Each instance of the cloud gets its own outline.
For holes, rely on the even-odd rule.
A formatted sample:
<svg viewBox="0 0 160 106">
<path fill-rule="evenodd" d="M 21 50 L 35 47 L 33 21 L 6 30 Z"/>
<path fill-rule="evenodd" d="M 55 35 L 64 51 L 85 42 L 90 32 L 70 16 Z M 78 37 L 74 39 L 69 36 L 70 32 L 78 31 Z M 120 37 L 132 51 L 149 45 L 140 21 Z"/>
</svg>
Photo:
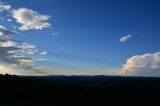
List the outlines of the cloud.
<svg viewBox="0 0 160 106">
<path fill-rule="evenodd" d="M 16 25 L 12 25 L 13 29 L 17 29 L 17 26 Z"/>
<path fill-rule="evenodd" d="M 39 53 L 42 55 L 45 55 L 49 53 L 45 51 L 43 51 Z"/>
<path fill-rule="evenodd" d="M 38 70 L 40 69 L 34 66 L 33 68 L 31 65 L 27 66 L 24 66 L 27 68 L 23 69 L 19 68 L 20 67 L 16 64 L 8 64 L 0 63 L 0 74 L 6 74 L 6 73 L 14 75 L 16 74 L 17 75 L 27 75 L 31 76 L 32 75 L 36 76 L 49 75 L 48 73 L 44 72 L 43 72 L 40 70 Z M 31 68 L 34 70 L 28 70 L 26 69 L 31 69 Z"/>
<path fill-rule="evenodd" d="M 48 59 L 40 58 L 40 59 L 36 59 L 36 60 L 45 61 Z"/>
<path fill-rule="evenodd" d="M 53 32 L 52 35 L 53 36 L 55 37 L 58 36 L 58 33 Z"/>
<path fill-rule="evenodd" d="M 6 29 L 4 26 L 0 25 L 0 36 L 6 36 L 18 34 L 17 32 Z"/>
<path fill-rule="evenodd" d="M 13 10 L 12 13 L 12 17 L 15 18 L 17 22 L 21 24 L 21 27 L 20 25 L 19 29 L 24 31 L 25 30 L 35 29 L 36 30 L 42 30 L 44 28 L 51 28 L 51 24 L 48 22 L 47 21 L 49 20 L 49 16 L 45 15 L 42 15 L 37 12 L 30 9 L 24 8 L 20 8 L 17 10 Z"/>
<path fill-rule="evenodd" d="M 120 42 L 125 42 L 129 40 L 132 36 L 130 35 L 126 35 L 128 36 L 124 36 L 120 38 Z"/>
<path fill-rule="evenodd" d="M 8 40 L 2 41 L 1 39 L 0 46 L 1 47 L 14 47 L 16 45 L 15 42 Z"/>
<path fill-rule="evenodd" d="M 25 43 L 21 43 L 21 45 L 17 46 L 23 49 L 32 49 L 36 48 L 36 45 Z"/>
<path fill-rule="evenodd" d="M 11 19 L 7 19 L 8 22 L 11 22 L 13 20 Z"/>
<path fill-rule="evenodd" d="M 142 55 L 136 55 L 128 59 L 126 64 L 124 64 L 122 68 L 119 72 L 119 75 L 135 76 L 153 76 L 160 77 L 160 52 L 155 52 L 157 53 L 149 53 Z"/>
<path fill-rule="evenodd" d="M 11 6 L 3 3 L 1 1 L 0 4 L 0 12 L 7 11 L 11 9 Z"/>
<path fill-rule="evenodd" d="M 36 45 L 14 40 L 13 35 L 15 35 L 19 34 L 18 32 L 11 30 L 1 25 L 0 26 L 0 73 L 5 74 L 5 73 L 22 75 L 42 75 L 46 73 L 38 66 L 38 68 L 35 64 L 35 62 L 40 61 L 44 61 L 47 59 L 43 58 L 36 58 L 34 54 L 37 56 L 41 54 L 43 55 L 47 54 L 47 51 L 40 52 L 37 47 Z M 9 23 L 9 22 L 13 21 L 12 24 L 15 21 L 21 25 L 19 26 L 16 24 L 12 25 L 13 29 L 19 29 L 25 31 L 23 30 L 37 29 L 41 30 L 44 28 L 51 28 L 51 24 L 48 21 L 50 17 L 46 15 L 42 15 L 37 12 L 30 9 L 24 8 L 20 8 L 16 10 L 12 8 L 11 7 L 10 5 L 0 2 L 0 12 L 4 12 L 4 14 L 2 14 L 6 16 L 0 17 L 0 19 L 1 21 Z"/>
<path fill-rule="evenodd" d="M 34 54 L 40 51 L 36 48 L 36 45 L 25 43 L 21 43 L 18 45 L 16 46 L 22 50 L 18 50 L 22 53 L 27 54 Z"/>
<path fill-rule="evenodd" d="M 37 53 L 40 51 L 36 48 L 36 45 L 30 44 L 23 42 L 16 41 L 12 39 L 11 35 L 14 34 L 18 34 L 14 31 L 12 31 L 7 29 L 3 26 L 0 25 L 0 34 L 1 32 L 0 41 L 0 61 L 7 64 L 13 64 L 17 66 L 22 68 L 23 69 L 27 70 L 38 71 L 36 72 L 40 71 L 39 69 L 34 66 L 35 65 L 29 64 L 37 61 L 44 61 L 44 59 L 38 59 L 25 56 L 28 54 L 31 54 L 29 55 Z"/>
</svg>

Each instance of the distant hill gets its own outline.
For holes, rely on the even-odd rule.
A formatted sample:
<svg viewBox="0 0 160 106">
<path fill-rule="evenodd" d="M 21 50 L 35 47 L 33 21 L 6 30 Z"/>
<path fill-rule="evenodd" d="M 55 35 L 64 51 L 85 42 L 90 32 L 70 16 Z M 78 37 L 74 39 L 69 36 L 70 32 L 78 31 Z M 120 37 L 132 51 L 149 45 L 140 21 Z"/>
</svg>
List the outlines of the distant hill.
<svg viewBox="0 0 160 106">
<path fill-rule="evenodd" d="M 6 74 L 7 75 L 0 75 L 0 106 L 125 106 L 123 105 L 132 106 L 143 106 L 147 105 L 154 106 L 160 106 L 159 100 L 160 96 L 160 78 L 155 78 L 133 77 L 127 77 L 105 76 L 50 76 L 36 77 L 14 76 Z"/>
</svg>

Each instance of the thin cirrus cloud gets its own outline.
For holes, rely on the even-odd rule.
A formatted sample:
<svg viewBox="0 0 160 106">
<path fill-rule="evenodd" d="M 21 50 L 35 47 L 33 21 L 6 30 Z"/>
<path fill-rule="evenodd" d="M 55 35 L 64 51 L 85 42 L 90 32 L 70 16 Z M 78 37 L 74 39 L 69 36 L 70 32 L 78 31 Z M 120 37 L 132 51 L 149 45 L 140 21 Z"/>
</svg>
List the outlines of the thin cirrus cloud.
<svg viewBox="0 0 160 106">
<path fill-rule="evenodd" d="M 124 36 L 120 38 L 120 42 L 125 42 L 129 40 L 132 36 L 131 35 L 128 35 Z"/>
<path fill-rule="evenodd" d="M 30 9 L 24 8 L 20 8 L 16 10 L 13 10 L 12 12 L 12 16 L 15 20 L 16 18 L 16 22 L 21 24 L 21 27 L 20 25 L 19 29 L 24 31 L 27 30 L 33 29 L 38 30 L 42 30 L 44 28 L 50 28 L 52 27 L 50 23 L 46 21 L 50 20 L 49 19 L 49 16 L 47 15 L 42 15 L 39 13 Z"/>
</svg>

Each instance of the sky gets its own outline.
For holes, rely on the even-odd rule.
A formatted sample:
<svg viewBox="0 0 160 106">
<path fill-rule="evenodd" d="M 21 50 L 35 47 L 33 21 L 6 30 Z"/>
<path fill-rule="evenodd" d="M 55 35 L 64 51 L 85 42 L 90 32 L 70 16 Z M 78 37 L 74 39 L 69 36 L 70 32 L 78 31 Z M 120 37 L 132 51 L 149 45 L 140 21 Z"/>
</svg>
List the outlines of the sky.
<svg viewBox="0 0 160 106">
<path fill-rule="evenodd" d="M 40 0 L 0 0 L 0 73 L 4 74 L 6 73 L 20 75 L 73 75 L 106 75 L 139 76 L 160 76 L 160 4 L 160 0 Z"/>
</svg>

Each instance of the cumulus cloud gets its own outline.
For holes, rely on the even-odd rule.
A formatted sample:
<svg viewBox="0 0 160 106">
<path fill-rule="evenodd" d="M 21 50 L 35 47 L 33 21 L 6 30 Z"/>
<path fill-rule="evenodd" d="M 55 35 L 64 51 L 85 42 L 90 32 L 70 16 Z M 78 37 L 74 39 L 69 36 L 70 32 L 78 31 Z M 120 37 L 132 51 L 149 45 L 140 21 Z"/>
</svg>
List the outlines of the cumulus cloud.
<svg viewBox="0 0 160 106">
<path fill-rule="evenodd" d="M 119 75 L 135 76 L 154 76 L 159 77 L 160 75 L 160 52 L 155 52 L 157 53 L 150 53 L 142 55 L 136 55 L 128 59 L 126 65 L 125 63 L 119 73 Z"/>
<path fill-rule="evenodd" d="M 120 38 L 120 42 L 125 42 L 129 40 L 132 36 L 131 35 L 128 35 L 124 36 Z"/>
<path fill-rule="evenodd" d="M 11 9 L 11 6 L 7 4 L 5 4 L 1 2 L 0 3 L 0 12 L 7 11 Z"/>
<path fill-rule="evenodd" d="M 15 18 L 17 22 L 21 24 L 22 25 L 18 28 L 21 30 L 27 30 L 34 29 L 39 30 L 37 29 L 42 30 L 44 28 L 51 28 L 51 24 L 48 22 L 47 21 L 49 20 L 49 16 L 47 15 L 42 15 L 37 12 L 30 9 L 24 8 L 20 8 L 17 10 L 13 10 L 12 13 L 13 18 Z"/>
</svg>

